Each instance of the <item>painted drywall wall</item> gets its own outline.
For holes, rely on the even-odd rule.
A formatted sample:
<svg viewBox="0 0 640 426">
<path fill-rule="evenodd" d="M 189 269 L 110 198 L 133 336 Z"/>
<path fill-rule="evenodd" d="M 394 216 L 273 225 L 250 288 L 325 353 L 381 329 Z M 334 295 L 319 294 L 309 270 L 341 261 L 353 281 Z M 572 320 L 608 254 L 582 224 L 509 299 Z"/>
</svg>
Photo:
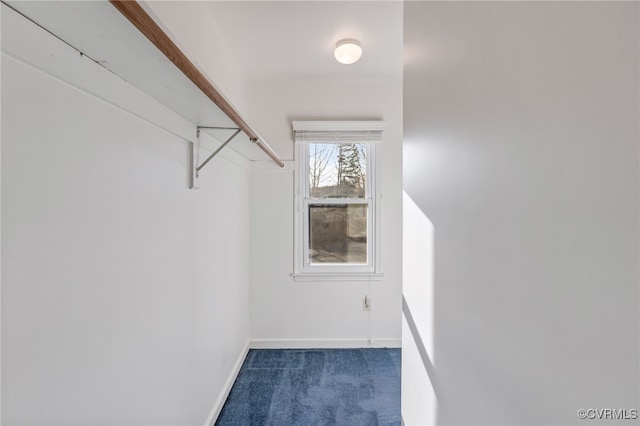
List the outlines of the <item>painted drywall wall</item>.
<svg viewBox="0 0 640 426">
<path fill-rule="evenodd" d="M 204 3 L 150 2 L 145 6 L 172 36 L 178 45 L 232 101 L 251 125 L 277 152 L 283 160 L 293 160 L 293 143 L 291 121 L 297 119 L 384 119 L 386 123 L 385 140 L 380 151 L 382 193 L 382 260 L 385 277 L 383 282 L 295 283 L 290 275 L 293 271 L 293 171 L 291 165 L 280 171 L 260 153 L 266 161 L 254 161 L 251 182 L 251 301 L 251 333 L 255 346 L 267 346 L 320 344 L 369 345 L 369 339 L 374 339 L 376 344 L 399 346 L 401 331 L 401 166 L 401 113 L 401 64 L 398 60 L 396 73 L 373 74 L 359 79 L 350 74 L 333 73 L 330 77 L 319 74 L 284 75 L 256 73 L 257 62 L 239 64 L 231 47 L 233 43 L 220 30 L 224 14 L 214 14 L 212 7 L 206 12 Z M 385 38 L 385 43 L 397 43 L 398 52 L 401 48 L 401 34 L 399 30 Z M 372 300 L 372 310 L 368 313 L 362 312 L 362 300 L 366 293 Z M 390 19 L 401 19 L 401 3 L 390 9 Z"/>
<path fill-rule="evenodd" d="M 433 356 L 434 284 L 433 280 L 434 264 L 434 226 L 420 208 L 405 192 L 403 198 L 403 288 L 402 369 L 402 389 L 401 410 L 404 423 L 408 425 L 431 425 L 437 422 L 437 406 L 434 385 L 429 374 L 433 374 Z"/>
<path fill-rule="evenodd" d="M 404 189 L 434 226 L 433 356 L 438 402 L 437 424 L 477 425 L 584 424 L 577 414 L 577 409 L 637 409 L 640 400 L 639 307 L 639 3 L 617 2 L 405 2 L 404 145 Z M 588 424 L 612 424 L 610 419 L 595 420 Z"/>
<path fill-rule="evenodd" d="M 402 168 L 401 147 L 402 130 L 401 81 L 337 84 L 333 82 L 289 79 L 284 81 L 253 82 L 250 87 L 255 125 L 263 129 L 269 141 L 289 141 L 290 151 L 281 153 L 286 158 L 292 158 L 294 145 L 290 120 L 301 119 L 381 119 L 385 121 L 384 141 L 378 146 L 379 174 L 382 194 L 381 205 L 381 236 L 383 281 L 368 282 L 295 282 L 290 275 L 293 271 L 294 223 L 294 181 L 293 166 L 282 170 L 255 167 L 252 171 L 251 182 L 252 213 L 251 218 L 251 334 L 256 344 L 267 346 L 289 345 L 296 346 L 322 345 L 367 346 L 372 338 L 374 345 L 398 346 L 401 334 L 401 272 Z M 371 312 L 362 311 L 362 301 L 366 293 L 371 299 Z"/>
<path fill-rule="evenodd" d="M 2 56 L 2 424 L 51 424 L 204 425 L 249 337 L 249 170 L 216 157 L 203 172 L 200 191 L 188 191 L 188 143 L 11 57 Z"/>
<path fill-rule="evenodd" d="M 433 385 L 422 360 L 416 341 L 413 337 L 405 315 L 403 315 L 402 332 L 402 355 L 401 360 L 402 364 L 401 383 L 401 408 L 402 420 L 405 425 L 431 425 L 436 424 L 437 414 L 437 401 Z"/>
</svg>

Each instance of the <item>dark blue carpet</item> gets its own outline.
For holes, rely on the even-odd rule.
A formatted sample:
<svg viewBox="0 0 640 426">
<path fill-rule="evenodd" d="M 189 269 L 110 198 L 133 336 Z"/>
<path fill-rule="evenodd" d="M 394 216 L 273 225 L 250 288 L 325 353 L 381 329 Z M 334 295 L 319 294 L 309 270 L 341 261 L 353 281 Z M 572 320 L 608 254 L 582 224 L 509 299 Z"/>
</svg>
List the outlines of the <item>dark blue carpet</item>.
<svg viewBox="0 0 640 426">
<path fill-rule="evenodd" d="M 296 425 L 312 426 L 319 425 L 347 425 L 351 426 L 400 425 L 400 349 L 312 349 L 308 350 L 250 350 L 216 424 L 221 426 L 232 425 L 275 425 L 279 426 Z"/>
</svg>

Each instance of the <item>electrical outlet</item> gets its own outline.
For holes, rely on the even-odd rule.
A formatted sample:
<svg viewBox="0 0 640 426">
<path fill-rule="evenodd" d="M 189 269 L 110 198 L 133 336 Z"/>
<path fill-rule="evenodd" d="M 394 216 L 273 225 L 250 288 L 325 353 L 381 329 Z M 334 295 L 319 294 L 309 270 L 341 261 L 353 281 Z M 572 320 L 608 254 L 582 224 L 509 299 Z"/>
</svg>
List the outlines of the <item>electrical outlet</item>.
<svg viewBox="0 0 640 426">
<path fill-rule="evenodd" d="M 371 309 L 371 302 L 370 298 L 366 295 L 365 294 L 363 301 L 363 305 L 362 307 L 363 311 L 370 311 Z"/>
</svg>

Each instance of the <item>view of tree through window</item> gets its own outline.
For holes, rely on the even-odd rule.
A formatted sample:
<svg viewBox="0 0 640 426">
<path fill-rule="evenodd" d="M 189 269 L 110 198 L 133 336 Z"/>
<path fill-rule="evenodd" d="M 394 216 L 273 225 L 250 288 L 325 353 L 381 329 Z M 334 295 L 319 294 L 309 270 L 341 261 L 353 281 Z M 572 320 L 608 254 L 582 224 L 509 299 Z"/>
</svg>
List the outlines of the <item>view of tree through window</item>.
<svg viewBox="0 0 640 426">
<path fill-rule="evenodd" d="M 311 263 L 367 263 L 367 220 L 368 203 L 338 203 L 337 200 L 356 199 L 366 199 L 366 167 L 367 145 L 360 143 L 341 143 L 339 144 L 309 144 L 309 194 L 311 199 L 327 199 L 326 203 L 309 203 L 309 259 Z"/>
<path fill-rule="evenodd" d="M 311 198 L 365 198 L 366 173 L 366 145 L 357 143 L 351 144 L 309 144 L 309 192 Z"/>
</svg>

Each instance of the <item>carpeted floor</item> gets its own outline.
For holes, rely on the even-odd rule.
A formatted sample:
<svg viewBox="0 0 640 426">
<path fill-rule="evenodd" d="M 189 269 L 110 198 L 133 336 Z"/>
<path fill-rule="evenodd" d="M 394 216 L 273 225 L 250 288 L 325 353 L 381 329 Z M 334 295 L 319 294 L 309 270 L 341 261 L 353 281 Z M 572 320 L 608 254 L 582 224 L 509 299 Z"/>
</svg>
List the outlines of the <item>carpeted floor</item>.
<svg viewBox="0 0 640 426">
<path fill-rule="evenodd" d="M 221 426 L 232 425 L 274 425 L 278 426 L 347 425 L 351 426 L 400 425 L 400 349 L 311 349 L 307 350 L 250 350 L 216 424 Z"/>
</svg>

